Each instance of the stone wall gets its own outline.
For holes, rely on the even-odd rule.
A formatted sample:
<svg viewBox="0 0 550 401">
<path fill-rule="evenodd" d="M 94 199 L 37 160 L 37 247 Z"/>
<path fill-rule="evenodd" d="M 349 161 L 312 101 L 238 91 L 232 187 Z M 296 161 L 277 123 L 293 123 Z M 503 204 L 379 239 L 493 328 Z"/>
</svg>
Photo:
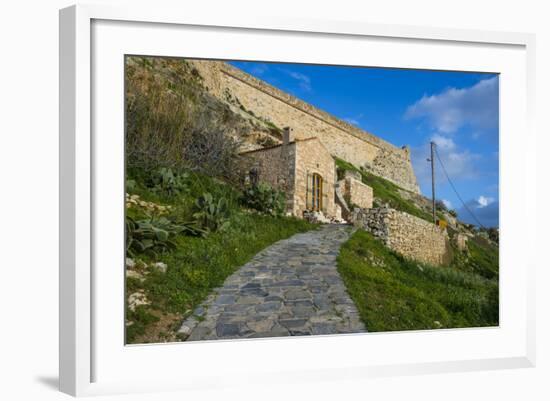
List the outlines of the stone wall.
<svg viewBox="0 0 550 401">
<path fill-rule="evenodd" d="M 372 208 L 373 204 L 373 189 L 369 186 L 354 178 L 350 177 L 346 177 L 343 181 L 344 193 L 344 199 L 348 202 L 350 206 L 355 205 L 361 208 L 368 209 Z"/>
<path fill-rule="evenodd" d="M 256 170 L 258 177 L 258 181 L 269 184 L 271 187 L 285 192 L 287 199 L 287 211 L 292 212 L 294 200 L 295 168 L 296 158 L 296 143 L 291 143 L 286 146 L 277 146 L 241 153 L 241 157 L 246 161 L 246 168 L 249 174 L 252 169 Z"/>
<path fill-rule="evenodd" d="M 431 223 L 406 213 L 385 207 L 366 210 L 356 209 L 353 213 L 353 220 L 355 225 L 370 232 L 376 237 L 383 241 L 386 246 L 408 258 L 433 265 L 442 265 L 450 263 L 451 253 L 447 231 L 439 228 Z"/>
<path fill-rule="evenodd" d="M 375 174 L 381 176 L 410 191 L 420 193 L 412 167 L 408 148 L 398 148 L 379 138 L 339 119 L 272 86 L 224 62 L 195 60 L 191 61 L 203 78 L 204 84 L 210 93 L 222 100 L 237 105 L 259 117 L 272 123 L 279 128 L 289 126 L 294 128 L 296 138 L 301 139 L 317 137 L 322 141 L 332 155 L 339 157 L 359 167 L 364 167 Z"/>
</svg>

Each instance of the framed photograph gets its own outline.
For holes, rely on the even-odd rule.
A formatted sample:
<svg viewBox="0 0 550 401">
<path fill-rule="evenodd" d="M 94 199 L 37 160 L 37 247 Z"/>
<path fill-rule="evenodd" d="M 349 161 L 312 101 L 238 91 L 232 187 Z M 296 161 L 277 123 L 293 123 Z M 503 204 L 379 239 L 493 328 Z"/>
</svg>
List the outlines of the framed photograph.
<svg viewBox="0 0 550 401">
<path fill-rule="evenodd" d="M 140 9 L 117 9 L 101 6 L 74 6 L 60 11 L 60 387 L 65 393 L 80 395 L 195 389 L 248 382 L 284 383 L 299 374 L 300 380 L 317 380 L 505 368 L 535 365 L 533 264 L 529 237 L 537 213 L 529 200 L 535 192 L 532 120 L 534 36 L 524 34 L 469 31 L 342 22 L 263 19 L 237 21 Z"/>
</svg>

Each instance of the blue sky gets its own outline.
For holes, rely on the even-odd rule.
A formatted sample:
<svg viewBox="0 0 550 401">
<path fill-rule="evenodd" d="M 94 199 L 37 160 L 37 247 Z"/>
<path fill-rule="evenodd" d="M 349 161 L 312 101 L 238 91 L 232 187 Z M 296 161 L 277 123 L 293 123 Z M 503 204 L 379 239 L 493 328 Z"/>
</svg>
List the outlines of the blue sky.
<svg viewBox="0 0 550 401">
<path fill-rule="evenodd" d="M 460 196 L 484 226 L 498 226 L 498 74 L 374 68 L 251 62 L 232 62 L 231 64 L 344 120 L 376 135 L 397 146 L 410 145 L 412 160 L 422 193 L 431 197 L 431 185 L 429 164 L 426 160 L 429 156 L 429 141 L 435 141 L 441 159 Z M 459 213 L 461 220 L 476 224 L 450 186 L 439 164 L 436 164 L 436 197 L 443 200 Z"/>
</svg>

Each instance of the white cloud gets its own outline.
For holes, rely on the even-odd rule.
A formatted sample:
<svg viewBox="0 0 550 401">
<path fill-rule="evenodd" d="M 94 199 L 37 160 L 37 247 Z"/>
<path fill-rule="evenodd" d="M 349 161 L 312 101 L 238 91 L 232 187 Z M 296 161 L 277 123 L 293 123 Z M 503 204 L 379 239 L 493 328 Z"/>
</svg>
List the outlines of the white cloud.
<svg viewBox="0 0 550 401">
<path fill-rule="evenodd" d="M 498 76 L 488 79 L 482 80 L 470 87 L 461 89 L 450 88 L 438 94 L 430 95 L 424 95 L 420 100 L 409 106 L 405 114 L 405 118 L 426 118 L 433 128 L 439 132 L 446 135 L 454 134 L 460 128 L 467 125 L 476 129 L 475 135 L 479 136 L 484 129 L 496 127 L 498 123 Z"/>
<path fill-rule="evenodd" d="M 486 207 L 492 203 L 494 202 L 494 198 L 490 197 L 486 197 L 482 195 L 481 194 L 477 200 L 478 205 L 477 203 L 476 207 L 478 208 L 482 208 Z"/>
<path fill-rule="evenodd" d="M 476 163 L 481 160 L 481 156 L 459 147 L 452 138 L 444 136 L 439 134 L 435 134 L 429 139 L 436 144 L 437 155 L 439 155 L 439 160 L 436 155 L 435 162 L 436 180 L 439 184 L 446 182 L 446 177 L 439 162 L 440 158 L 445 170 L 451 179 L 469 179 L 478 177 L 479 171 L 476 167 Z M 427 187 L 431 182 L 431 169 L 430 164 L 427 159 L 430 157 L 430 145 L 427 143 L 421 146 L 413 148 L 411 154 L 413 167 L 420 185 Z"/>
<path fill-rule="evenodd" d="M 442 199 L 443 204 L 444 204 L 447 209 L 453 209 L 453 205 L 452 204 L 449 200 L 445 199 Z"/>
<path fill-rule="evenodd" d="M 348 124 L 357 125 L 355 126 L 359 125 L 359 121 L 353 118 L 344 118 L 343 120 L 346 122 L 350 123 Z"/>
<path fill-rule="evenodd" d="M 454 150 L 456 147 L 456 145 L 453 139 L 436 134 L 436 135 L 432 136 L 431 141 L 432 141 L 436 144 L 437 148 L 441 151 L 445 151 L 446 152 Z"/>
<path fill-rule="evenodd" d="M 309 92 L 312 90 L 311 81 L 310 77 L 304 74 L 298 72 L 280 68 L 280 72 L 281 71 L 285 73 L 298 82 L 298 86 L 303 90 L 307 92 Z"/>
<path fill-rule="evenodd" d="M 342 119 L 350 124 L 358 126 L 360 125 L 360 120 L 363 118 L 364 114 L 362 113 L 358 114 L 358 115 L 346 118 L 344 118 Z"/>
<path fill-rule="evenodd" d="M 476 199 L 472 199 L 466 203 L 468 208 L 462 207 L 457 210 L 459 219 L 464 222 L 476 225 L 480 223 L 486 227 L 499 227 L 499 202 L 492 198 L 488 198 L 484 196 L 481 196 Z M 487 202 L 485 206 L 480 206 L 480 202 L 481 198 L 483 203 Z"/>
</svg>

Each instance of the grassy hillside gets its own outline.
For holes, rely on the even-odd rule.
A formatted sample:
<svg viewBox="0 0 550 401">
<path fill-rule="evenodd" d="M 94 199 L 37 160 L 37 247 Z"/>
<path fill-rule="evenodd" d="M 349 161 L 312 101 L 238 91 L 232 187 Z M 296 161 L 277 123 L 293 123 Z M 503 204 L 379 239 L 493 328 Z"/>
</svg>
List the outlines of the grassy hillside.
<svg viewBox="0 0 550 401">
<path fill-rule="evenodd" d="M 455 256 L 450 267 L 469 273 L 475 273 L 485 278 L 498 280 L 499 276 L 499 250 L 498 246 L 486 239 L 479 236 L 474 236 L 467 241 L 468 252 L 461 252 L 454 248 Z"/>
<path fill-rule="evenodd" d="M 485 278 L 488 265 L 495 266 L 498 272 L 498 254 L 478 252 L 478 244 L 471 245 L 469 261 L 466 263 L 470 270 L 445 267 L 434 267 L 407 260 L 387 248 L 370 234 L 359 229 L 342 248 L 338 257 L 338 269 L 352 298 L 357 306 L 361 316 L 369 331 L 386 331 L 470 327 L 495 326 L 499 325 L 498 298 L 498 275 L 491 279 Z"/>
<path fill-rule="evenodd" d="M 491 326 L 498 326 L 498 272 L 499 268 L 498 247 L 495 243 L 475 235 L 468 240 L 466 252 L 458 250 L 452 240 L 452 261 L 448 267 L 435 267 L 408 260 L 387 248 L 369 233 L 360 230 L 342 247 L 338 262 L 338 267 L 350 294 L 359 309 L 361 316 L 369 331 L 417 330 L 425 329 Z M 389 181 L 357 168 L 344 160 L 335 159 L 340 178 L 348 170 L 359 172 L 363 182 L 371 187 L 378 203 L 387 204 L 391 207 L 431 222 L 433 216 L 413 201 L 414 197 L 407 198 L 402 195 L 404 190 Z"/>
</svg>

